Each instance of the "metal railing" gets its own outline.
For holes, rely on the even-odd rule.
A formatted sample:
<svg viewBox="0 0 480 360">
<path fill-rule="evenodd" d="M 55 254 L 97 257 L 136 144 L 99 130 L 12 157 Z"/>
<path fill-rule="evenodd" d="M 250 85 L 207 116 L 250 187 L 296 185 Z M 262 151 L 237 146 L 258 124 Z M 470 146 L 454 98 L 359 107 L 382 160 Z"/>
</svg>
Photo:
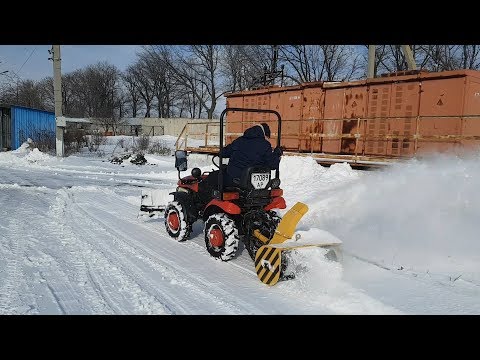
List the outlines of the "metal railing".
<svg viewBox="0 0 480 360">
<path fill-rule="evenodd" d="M 175 143 L 175 149 L 177 150 L 181 149 L 184 150 L 190 147 L 188 145 L 188 140 L 197 140 L 197 147 L 205 147 L 205 148 L 218 146 L 215 140 L 219 141 L 219 130 L 220 122 L 218 121 L 209 123 L 201 122 L 197 122 L 193 121 L 193 122 L 186 123 L 179 135 Z M 202 144 L 199 142 L 202 141 Z"/>
</svg>

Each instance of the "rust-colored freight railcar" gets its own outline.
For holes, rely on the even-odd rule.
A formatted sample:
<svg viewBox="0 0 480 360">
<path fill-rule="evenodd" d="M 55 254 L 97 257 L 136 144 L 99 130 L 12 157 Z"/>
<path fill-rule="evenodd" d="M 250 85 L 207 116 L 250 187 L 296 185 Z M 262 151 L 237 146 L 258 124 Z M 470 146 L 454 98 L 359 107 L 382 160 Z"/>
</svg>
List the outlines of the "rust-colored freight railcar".
<svg viewBox="0 0 480 360">
<path fill-rule="evenodd" d="M 459 153 L 480 147 L 480 71 L 462 70 L 432 73 L 428 72 L 403 72 L 361 81 L 331 83 L 323 82 L 306 83 L 295 86 L 281 87 L 275 86 L 227 94 L 227 107 L 270 109 L 278 111 L 282 117 L 282 145 L 290 151 L 342 156 L 338 158 L 386 159 L 405 158 L 435 152 L 450 152 Z M 272 115 L 229 111 L 227 115 L 226 142 L 231 142 L 253 124 L 265 121 L 270 124 L 272 131 L 271 143 L 276 144 L 275 120 Z"/>
</svg>

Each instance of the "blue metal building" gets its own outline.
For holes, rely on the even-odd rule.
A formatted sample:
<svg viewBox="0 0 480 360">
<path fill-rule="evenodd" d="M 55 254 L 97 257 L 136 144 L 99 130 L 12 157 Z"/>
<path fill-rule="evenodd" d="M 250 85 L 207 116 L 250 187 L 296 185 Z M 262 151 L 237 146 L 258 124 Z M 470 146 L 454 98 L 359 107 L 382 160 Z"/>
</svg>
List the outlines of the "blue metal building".
<svg viewBox="0 0 480 360">
<path fill-rule="evenodd" d="M 19 106 L 10 105 L 12 106 L 0 106 L 0 150 L 15 150 L 24 142 L 29 138 L 35 141 L 47 137 L 55 137 L 56 124 L 55 119 L 55 114 L 51 112 Z"/>
</svg>

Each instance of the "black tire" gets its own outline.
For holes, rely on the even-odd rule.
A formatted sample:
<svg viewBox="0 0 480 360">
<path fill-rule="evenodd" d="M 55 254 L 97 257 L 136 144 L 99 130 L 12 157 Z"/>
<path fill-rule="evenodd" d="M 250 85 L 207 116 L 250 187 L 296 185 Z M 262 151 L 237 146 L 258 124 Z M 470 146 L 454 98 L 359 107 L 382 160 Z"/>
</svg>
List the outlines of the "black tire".
<svg viewBox="0 0 480 360">
<path fill-rule="evenodd" d="M 165 210 L 165 217 L 164 222 L 167 233 L 173 238 L 179 241 L 185 241 L 189 236 L 192 230 L 192 225 L 189 221 L 188 223 L 186 213 L 184 206 L 180 202 L 176 201 L 171 201 L 167 206 Z M 176 224 L 174 218 L 176 215 L 178 224 Z"/>
<path fill-rule="evenodd" d="M 256 253 L 261 246 L 266 245 L 254 236 L 248 235 L 245 239 L 245 246 L 248 252 L 250 257 L 255 261 Z M 262 234 L 265 236 L 272 238 L 275 230 L 282 218 L 273 210 L 271 210 L 266 212 L 267 218 L 271 226 L 269 234 Z"/>
<path fill-rule="evenodd" d="M 269 215 L 269 216 L 274 222 L 277 227 L 282 218 L 275 212 L 276 211 L 271 210 L 266 213 Z"/>
<path fill-rule="evenodd" d="M 258 239 L 256 237 L 247 235 L 245 243 L 245 247 L 247 250 L 252 260 L 255 261 L 255 259 L 256 253 L 261 246 L 266 245 L 263 243 Z"/>
<path fill-rule="evenodd" d="M 234 221 L 226 214 L 221 213 L 219 214 L 215 214 L 210 216 L 205 223 L 204 232 L 206 247 L 211 256 L 221 259 L 223 261 L 228 261 L 234 257 L 238 248 L 239 240 L 238 230 Z M 220 245 L 218 237 L 216 240 L 217 244 L 212 244 L 211 236 L 212 234 L 212 230 L 217 232 L 223 238 Z"/>
</svg>

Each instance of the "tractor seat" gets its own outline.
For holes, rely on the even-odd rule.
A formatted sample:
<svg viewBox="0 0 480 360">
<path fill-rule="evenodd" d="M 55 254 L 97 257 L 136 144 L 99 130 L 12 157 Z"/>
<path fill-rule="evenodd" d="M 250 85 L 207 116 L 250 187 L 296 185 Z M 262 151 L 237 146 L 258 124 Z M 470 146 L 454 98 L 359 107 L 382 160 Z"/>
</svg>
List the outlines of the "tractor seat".
<svg viewBox="0 0 480 360">
<path fill-rule="evenodd" d="M 187 176 L 181 179 L 181 183 L 184 184 L 191 184 L 195 183 L 199 181 L 200 180 L 190 175 L 188 176 Z"/>
<path fill-rule="evenodd" d="M 228 187 L 224 187 L 224 190 L 222 191 L 227 192 L 237 192 L 241 189 L 238 187 L 234 187 L 230 186 Z"/>
</svg>

